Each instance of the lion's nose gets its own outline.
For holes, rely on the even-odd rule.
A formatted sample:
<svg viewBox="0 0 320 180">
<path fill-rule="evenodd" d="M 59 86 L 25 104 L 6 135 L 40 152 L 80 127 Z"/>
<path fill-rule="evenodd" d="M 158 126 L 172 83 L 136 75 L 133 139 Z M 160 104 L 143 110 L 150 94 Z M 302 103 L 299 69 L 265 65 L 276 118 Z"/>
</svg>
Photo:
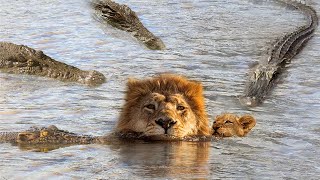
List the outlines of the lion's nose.
<svg viewBox="0 0 320 180">
<path fill-rule="evenodd" d="M 214 132 L 218 130 L 220 128 L 217 126 L 212 126 L 212 128 L 214 131 Z"/>
<path fill-rule="evenodd" d="M 161 118 L 155 121 L 155 122 L 163 128 L 164 128 L 165 132 L 165 134 L 167 134 L 167 130 L 175 124 L 176 124 L 176 121 L 172 120 L 174 119 L 169 118 L 163 119 Z"/>
</svg>

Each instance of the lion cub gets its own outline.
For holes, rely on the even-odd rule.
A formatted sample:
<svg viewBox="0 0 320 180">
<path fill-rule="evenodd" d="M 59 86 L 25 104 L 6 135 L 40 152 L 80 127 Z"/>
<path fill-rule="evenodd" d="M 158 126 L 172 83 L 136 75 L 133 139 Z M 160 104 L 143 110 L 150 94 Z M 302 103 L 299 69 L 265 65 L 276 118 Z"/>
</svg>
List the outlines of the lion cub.
<svg viewBox="0 0 320 180">
<path fill-rule="evenodd" d="M 134 79 L 128 79 L 125 102 L 116 127 L 115 131 L 119 133 L 140 133 L 144 136 L 157 136 L 162 135 L 180 138 L 188 136 L 200 135 L 209 136 L 213 134 L 209 124 L 205 106 L 202 85 L 198 82 L 189 80 L 181 76 L 170 74 L 163 74 L 152 78 L 140 80 Z"/>
<path fill-rule="evenodd" d="M 114 132 L 124 135 L 132 133 L 139 134 L 144 137 L 166 137 L 183 138 L 191 136 L 218 136 L 222 137 L 239 136 L 244 136 L 254 127 L 256 122 L 254 118 L 247 115 L 240 118 L 231 114 L 218 115 L 212 129 L 209 125 L 208 117 L 206 111 L 203 93 L 203 89 L 201 83 L 189 80 L 182 76 L 171 74 L 163 74 L 155 77 L 141 80 L 133 79 L 129 79 L 125 98 L 125 102 Z"/>
<path fill-rule="evenodd" d="M 214 136 L 226 137 L 237 136 L 242 137 L 246 135 L 256 124 L 256 120 L 251 116 L 249 115 L 245 115 L 239 118 L 239 117 L 233 114 L 226 113 L 221 115 L 216 116 L 215 120 L 212 127 Z"/>
</svg>

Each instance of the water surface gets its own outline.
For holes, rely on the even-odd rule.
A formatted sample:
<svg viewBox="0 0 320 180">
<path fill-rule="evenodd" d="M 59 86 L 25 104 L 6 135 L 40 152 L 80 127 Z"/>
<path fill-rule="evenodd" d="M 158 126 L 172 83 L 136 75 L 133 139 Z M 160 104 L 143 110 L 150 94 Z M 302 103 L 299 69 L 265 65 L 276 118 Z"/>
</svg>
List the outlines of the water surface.
<svg viewBox="0 0 320 180">
<path fill-rule="evenodd" d="M 108 82 L 99 87 L 91 88 L 76 84 L 65 83 L 45 78 L 0 73 L 0 131 L 24 130 L 34 125 L 46 126 L 54 124 L 60 128 L 79 133 L 102 135 L 111 131 L 114 126 L 123 102 L 125 83 L 128 77 L 144 78 L 163 72 L 177 73 L 202 82 L 205 88 L 206 104 L 211 120 L 217 115 L 224 112 L 243 114 L 249 113 L 257 117 L 257 125 L 246 138 L 228 138 L 211 142 L 137 143 L 110 145 L 83 145 L 61 148 L 45 153 L 6 144 L 0 144 L 0 179 L 56 179 L 98 179 L 105 178 L 132 179 L 153 178 L 168 179 L 195 178 L 217 179 L 320 179 L 320 174 L 320 94 L 319 90 L 320 84 L 319 70 L 320 66 L 320 31 L 318 30 L 301 54 L 294 58 L 281 82 L 262 106 L 251 109 L 243 108 L 235 98 L 243 92 L 249 66 L 261 59 L 268 48 L 276 38 L 306 22 L 302 14 L 275 1 L 253 0 L 205 0 L 197 1 L 185 0 L 157 1 L 135 0 L 117 2 L 128 4 L 138 15 L 147 28 L 163 39 L 168 48 L 164 51 L 152 51 L 145 48 L 128 34 L 111 28 L 102 26 L 93 20 L 87 1 L 75 0 L 63 1 L 41 0 L 22 0 L 10 1 L 0 0 L 0 40 L 27 45 L 36 49 L 40 49 L 55 59 L 86 70 L 95 69 L 103 73 L 108 77 Z M 314 8 L 320 12 L 320 3 L 312 2 Z"/>
</svg>

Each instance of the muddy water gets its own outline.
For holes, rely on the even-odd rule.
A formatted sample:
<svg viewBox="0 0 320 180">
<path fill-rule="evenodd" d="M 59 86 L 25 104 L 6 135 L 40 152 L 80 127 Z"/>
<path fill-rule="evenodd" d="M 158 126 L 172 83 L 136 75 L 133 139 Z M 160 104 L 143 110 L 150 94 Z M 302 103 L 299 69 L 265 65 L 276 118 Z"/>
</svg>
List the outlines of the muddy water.
<svg viewBox="0 0 320 180">
<path fill-rule="evenodd" d="M 320 174 L 320 94 L 319 90 L 320 48 L 320 30 L 301 53 L 293 60 L 281 83 L 277 86 L 270 97 L 262 106 L 252 109 L 243 108 L 238 102 L 236 96 L 242 93 L 249 66 L 261 58 L 275 38 L 305 23 L 303 15 L 296 11 L 274 1 L 246 0 L 193 1 L 189 0 L 155 1 L 136 0 L 119 2 L 128 4 L 139 16 L 145 25 L 153 32 L 162 38 L 169 49 L 162 51 L 151 51 L 146 49 L 134 39 L 125 33 L 108 27 L 104 28 L 93 20 L 86 1 L 77 0 L 61 1 L 42 0 L 24 0 L 10 1 L 0 0 L 0 40 L 23 44 L 42 50 L 51 57 L 83 69 L 95 69 L 106 74 L 109 82 L 97 88 L 90 88 L 80 85 L 60 82 L 50 79 L 0 73 L 0 131 L 22 130 L 34 125 L 56 125 L 60 128 L 79 133 L 102 135 L 112 130 L 123 102 L 125 83 L 128 77 L 144 78 L 162 72 L 171 72 L 186 75 L 192 79 L 201 81 L 205 87 L 206 104 L 211 118 L 223 112 L 232 112 L 240 114 L 251 113 L 257 118 L 258 124 L 246 138 L 229 138 L 206 143 L 181 142 L 177 143 L 132 143 L 112 145 L 85 145 L 60 148 L 44 153 L 47 149 L 28 149 L 7 144 L 0 144 L 0 179 L 57 179 L 99 179 L 104 178 L 133 179 L 154 178 L 167 179 L 196 178 L 221 179 L 320 179 Z M 313 1 L 312 5 L 320 12 L 320 3 Z"/>
</svg>

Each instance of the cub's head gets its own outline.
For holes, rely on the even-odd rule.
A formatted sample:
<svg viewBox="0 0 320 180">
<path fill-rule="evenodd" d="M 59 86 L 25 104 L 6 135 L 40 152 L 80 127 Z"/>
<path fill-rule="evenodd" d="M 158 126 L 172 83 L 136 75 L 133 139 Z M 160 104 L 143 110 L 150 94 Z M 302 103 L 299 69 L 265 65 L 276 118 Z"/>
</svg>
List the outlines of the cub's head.
<svg viewBox="0 0 320 180">
<path fill-rule="evenodd" d="M 231 114 L 221 114 L 223 115 L 218 115 L 213 123 L 213 135 L 215 136 L 226 137 L 237 136 L 241 137 L 246 135 L 256 124 L 256 120 L 251 116 L 249 115 L 245 115 L 239 118 L 238 116 Z"/>
<path fill-rule="evenodd" d="M 197 82 L 188 80 L 185 78 L 180 76 L 168 74 L 164 74 L 153 78 L 142 80 L 130 79 L 127 84 L 127 89 L 125 103 L 120 116 L 119 121 L 116 127 L 116 131 L 121 133 L 132 132 L 142 133 L 145 136 L 149 136 L 168 135 L 180 138 L 182 137 L 196 135 L 210 135 L 211 129 L 210 131 L 207 115 L 205 110 L 205 106 L 202 88 L 201 84 Z"/>
</svg>

